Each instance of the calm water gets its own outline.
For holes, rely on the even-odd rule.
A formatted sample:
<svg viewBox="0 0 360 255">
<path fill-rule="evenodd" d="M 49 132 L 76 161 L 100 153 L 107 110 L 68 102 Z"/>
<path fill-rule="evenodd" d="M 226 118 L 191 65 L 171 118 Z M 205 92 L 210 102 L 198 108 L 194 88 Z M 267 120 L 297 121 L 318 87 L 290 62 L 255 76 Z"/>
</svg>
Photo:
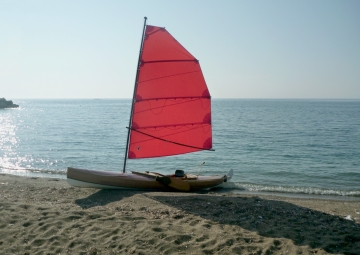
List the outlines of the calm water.
<svg viewBox="0 0 360 255">
<path fill-rule="evenodd" d="M 176 169 L 182 169 L 196 173 L 200 170 L 202 174 L 227 173 L 230 169 L 234 170 L 233 184 L 228 187 L 240 190 L 335 195 L 360 196 L 360 100 L 224 100 L 214 99 L 212 104 L 213 112 L 213 143 L 215 152 L 202 152 L 172 157 L 128 161 L 128 170 L 151 170 L 169 174 Z M 130 100 L 94 100 L 90 99 L 68 100 L 13 100 L 15 104 L 19 104 L 21 108 L 0 110 L 0 172 L 30 176 L 40 176 L 66 178 L 66 167 L 70 166 L 83 168 L 116 171 L 122 171 L 130 106 Z M 203 168 L 197 166 L 205 161 Z"/>
</svg>

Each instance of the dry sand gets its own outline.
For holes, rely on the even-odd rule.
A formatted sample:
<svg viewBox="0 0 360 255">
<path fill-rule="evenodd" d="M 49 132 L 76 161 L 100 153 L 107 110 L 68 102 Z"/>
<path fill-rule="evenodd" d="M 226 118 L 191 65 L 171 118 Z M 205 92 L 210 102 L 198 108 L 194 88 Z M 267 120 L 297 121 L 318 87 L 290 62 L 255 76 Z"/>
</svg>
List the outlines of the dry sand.
<svg viewBox="0 0 360 255">
<path fill-rule="evenodd" d="M 338 254 L 360 254 L 360 202 L 265 196 L 209 192 L 186 194 L 188 193 L 83 189 L 70 187 L 65 180 L 40 178 L 31 178 L 0 174 L 0 254 L 178 254 Z M 350 216 L 352 220 L 344 219 Z"/>
</svg>

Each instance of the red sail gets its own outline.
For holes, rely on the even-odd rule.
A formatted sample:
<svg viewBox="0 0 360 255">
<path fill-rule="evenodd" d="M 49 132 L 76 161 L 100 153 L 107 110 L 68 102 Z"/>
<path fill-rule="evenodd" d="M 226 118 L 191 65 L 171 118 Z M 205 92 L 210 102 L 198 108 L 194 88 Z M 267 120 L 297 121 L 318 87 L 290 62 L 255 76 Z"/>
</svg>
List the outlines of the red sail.
<svg viewBox="0 0 360 255">
<path fill-rule="evenodd" d="M 212 148 L 211 109 L 210 95 L 199 64 L 198 60 L 193 56 L 164 28 L 152 26 L 146 26 L 138 82 L 135 95 L 128 158 L 145 158 L 165 156 L 188 153 L 203 150 L 208 150 Z"/>
</svg>

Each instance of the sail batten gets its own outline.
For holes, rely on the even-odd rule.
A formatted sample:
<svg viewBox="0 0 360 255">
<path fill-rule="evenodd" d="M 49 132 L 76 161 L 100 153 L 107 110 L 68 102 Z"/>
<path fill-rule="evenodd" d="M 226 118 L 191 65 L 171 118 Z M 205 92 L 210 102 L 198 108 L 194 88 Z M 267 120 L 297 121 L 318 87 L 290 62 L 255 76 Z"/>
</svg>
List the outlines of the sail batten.
<svg viewBox="0 0 360 255">
<path fill-rule="evenodd" d="M 131 128 L 131 130 L 149 129 L 166 128 L 176 128 L 188 126 L 194 126 L 206 124 L 211 124 L 207 122 L 194 122 L 192 123 L 188 123 L 174 124 L 164 125 L 150 126 L 146 126 L 134 128 Z"/>
<path fill-rule="evenodd" d="M 178 60 L 163 60 L 147 61 L 142 61 L 141 64 L 145 64 L 158 63 L 173 62 L 200 62 L 196 59 L 192 59 L 194 60 L 188 59 L 180 59 Z"/>
<path fill-rule="evenodd" d="M 185 97 L 183 96 L 181 97 L 164 97 L 148 98 L 143 98 L 135 100 L 138 102 L 144 101 L 159 100 L 173 100 L 190 99 L 204 99 L 202 98 L 210 99 L 210 96 L 189 96 Z"/>
<path fill-rule="evenodd" d="M 139 71 L 139 75 L 133 101 L 134 108 L 130 128 L 130 140 L 128 158 L 132 159 L 168 156 L 212 149 L 211 106 L 211 98 L 198 60 L 192 55 L 164 28 L 147 25 L 145 31 Z"/>
<path fill-rule="evenodd" d="M 147 80 L 143 80 L 139 82 L 143 83 L 148 82 L 156 80 L 165 79 L 171 77 L 182 76 L 189 75 L 193 75 L 194 73 L 201 72 L 201 70 L 197 70 L 193 71 L 181 73 L 178 73 L 165 76 L 158 77 L 154 77 L 154 78 Z"/>
</svg>

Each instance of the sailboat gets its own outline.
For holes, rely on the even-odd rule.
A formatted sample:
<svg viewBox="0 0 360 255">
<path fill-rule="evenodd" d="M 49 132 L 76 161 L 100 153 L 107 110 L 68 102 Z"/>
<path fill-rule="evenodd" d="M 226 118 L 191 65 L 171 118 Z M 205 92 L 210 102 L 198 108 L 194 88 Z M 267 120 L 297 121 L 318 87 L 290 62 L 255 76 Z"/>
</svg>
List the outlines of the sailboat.
<svg viewBox="0 0 360 255">
<path fill-rule="evenodd" d="M 69 184 L 74 186 L 107 189 L 112 188 L 145 189 L 191 191 L 210 188 L 218 186 L 225 182 L 229 181 L 233 174 L 232 169 L 228 174 L 222 175 L 205 176 L 186 173 L 182 170 L 176 170 L 173 174 L 165 175 L 156 172 L 148 171 L 142 172 L 138 171 L 126 172 L 127 159 L 134 159 L 162 157 L 195 152 L 212 149 L 211 97 L 201 70 L 198 60 L 185 49 L 165 28 L 145 24 L 147 19 L 145 16 L 140 49 L 129 123 L 123 170 L 122 172 L 91 170 L 67 167 L 67 180 Z"/>
</svg>

